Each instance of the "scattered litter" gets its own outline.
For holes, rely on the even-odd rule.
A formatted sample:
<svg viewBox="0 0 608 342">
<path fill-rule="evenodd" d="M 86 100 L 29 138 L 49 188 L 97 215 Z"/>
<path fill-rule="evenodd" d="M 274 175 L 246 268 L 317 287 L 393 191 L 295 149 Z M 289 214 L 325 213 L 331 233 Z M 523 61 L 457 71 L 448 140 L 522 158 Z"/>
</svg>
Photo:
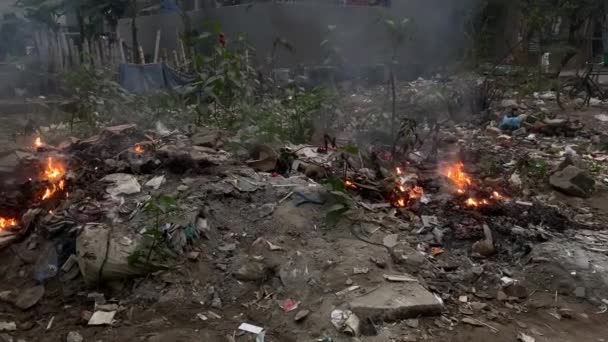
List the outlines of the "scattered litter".
<svg viewBox="0 0 608 342">
<path fill-rule="evenodd" d="M 162 175 L 153 178 L 147 182 L 146 181 L 145 186 L 153 188 L 154 190 L 158 190 L 160 187 L 165 181 L 165 177 L 166 176 Z"/>
<path fill-rule="evenodd" d="M 246 323 L 242 323 L 238 328 L 239 330 L 244 331 L 257 335 L 261 333 L 264 329 L 260 327 Z"/>
<path fill-rule="evenodd" d="M 298 322 L 304 320 L 310 313 L 310 311 L 308 310 L 302 310 L 295 314 L 294 321 Z"/>
<path fill-rule="evenodd" d="M 533 205 L 533 203 L 531 202 L 520 201 L 516 201 L 515 203 L 522 206 L 532 207 Z"/>
<path fill-rule="evenodd" d="M 340 297 L 346 295 L 347 293 L 355 291 L 359 289 L 360 287 L 361 286 L 354 285 L 336 293 L 336 296 Z"/>
<path fill-rule="evenodd" d="M 391 282 L 418 282 L 418 280 L 409 276 L 405 275 L 386 275 L 386 274 L 382 276 L 388 281 Z"/>
<path fill-rule="evenodd" d="M 460 296 L 459 299 L 460 302 L 463 303 L 467 303 L 468 301 L 468 297 L 466 296 Z"/>
<path fill-rule="evenodd" d="M 95 311 L 92 316 L 88 322 L 88 326 L 93 326 L 110 325 L 113 323 L 115 314 L 116 314 L 116 311 L 107 312 L 103 311 Z"/>
<path fill-rule="evenodd" d="M 461 320 L 463 323 L 479 327 L 487 327 L 495 333 L 500 331 L 498 329 L 488 324 L 483 322 L 469 317 L 466 317 Z"/>
<path fill-rule="evenodd" d="M 47 331 L 51 329 L 55 318 L 55 316 L 52 316 L 47 325 L 46 328 Z"/>
<path fill-rule="evenodd" d="M 126 194 L 125 195 L 138 193 L 141 191 L 141 187 L 134 175 L 119 173 L 108 175 L 102 178 L 102 182 L 103 181 L 114 183 L 106 188 L 106 192 L 112 196 L 117 196 L 122 194 Z"/>
<path fill-rule="evenodd" d="M 0 322 L 0 332 L 3 331 L 14 331 L 17 329 L 16 324 L 15 322 Z"/>
<path fill-rule="evenodd" d="M 352 336 L 359 336 L 360 332 L 360 320 L 352 311 L 348 310 L 341 310 L 337 309 L 331 312 L 331 321 L 335 328 L 339 331 Z"/>
<path fill-rule="evenodd" d="M 511 285 L 515 283 L 516 281 L 512 278 L 508 277 L 504 276 L 506 277 L 502 277 L 501 280 L 502 285 L 506 287 Z"/>
<path fill-rule="evenodd" d="M 353 272 L 354 275 L 366 274 L 369 273 L 369 268 L 365 267 L 354 267 Z"/>
<path fill-rule="evenodd" d="M 524 333 L 519 333 L 518 338 L 519 341 L 524 342 L 534 342 L 536 341 L 535 338 Z"/>
<path fill-rule="evenodd" d="M 299 302 L 296 302 L 291 299 L 287 299 L 281 304 L 281 308 L 287 313 L 293 311 L 297 309 L 299 305 Z"/>
<path fill-rule="evenodd" d="M 197 316 L 200 320 L 205 321 L 207 321 L 209 318 L 203 314 L 202 313 L 198 313 Z"/>
<path fill-rule="evenodd" d="M 595 115 L 595 118 L 600 121 L 604 122 L 608 122 L 608 115 L 604 114 L 597 114 L 599 115 Z"/>
</svg>

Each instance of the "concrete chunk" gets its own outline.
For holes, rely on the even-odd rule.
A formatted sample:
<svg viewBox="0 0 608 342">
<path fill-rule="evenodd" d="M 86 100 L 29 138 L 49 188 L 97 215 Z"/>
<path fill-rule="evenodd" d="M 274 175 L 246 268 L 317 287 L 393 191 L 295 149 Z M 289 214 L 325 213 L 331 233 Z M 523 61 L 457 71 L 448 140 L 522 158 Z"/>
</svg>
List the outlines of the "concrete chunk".
<svg viewBox="0 0 608 342">
<path fill-rule="evenodd" d="M 440 314 L 443 309 L 443 304 L 441 300 L 425 289 L 418 283 L 409 282 L 395 284 L 387 283 L 367 295 L 353 299 L 350 303 L 350 308 L 356 315 L 362 319 L 373 316 L 381 316 L 386 321 L 397 321 L 405 319 L 416 318 L 420 316 L 431 316 Z"/>
</svg>

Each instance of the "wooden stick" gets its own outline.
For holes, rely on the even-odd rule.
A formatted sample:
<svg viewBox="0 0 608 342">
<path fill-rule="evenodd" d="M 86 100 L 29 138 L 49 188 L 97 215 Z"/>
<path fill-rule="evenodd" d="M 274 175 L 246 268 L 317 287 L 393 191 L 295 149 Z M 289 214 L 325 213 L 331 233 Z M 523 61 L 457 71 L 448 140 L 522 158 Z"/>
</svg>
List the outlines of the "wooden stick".
<svg viewBox="0 0 608 342">
<path fill-rule="evenodd" d="M 169 64 L 168 52 L 166 48 L 163 48 L 163 52 L 162 56 L 163 56 L 162 58 L 163 62 Z"/>
<path fill-rule="evenodd" d="M 158 63 L 159 61 L 159 56 L 160 50 L 159 52 L 160 46 L 161 31 L 160 28 L 157 32 L 156 37 L 154 55 L 154 63 Z"/>
<path fill-rule="evenodd" d="M 171 51 L 173 52 L 174 66 L 177 70 L 178 69 L 180 68 L 180 64 L 178 54 L 176 50 Z"/>
<path fill-rule="evenodd" d="M 146 64 L 145 61 L 145 57 L 143 49 L 141 45 L 138 46 L 139 57 L 140 55 L 140 60 L 141 64 Z"/>
</svg>

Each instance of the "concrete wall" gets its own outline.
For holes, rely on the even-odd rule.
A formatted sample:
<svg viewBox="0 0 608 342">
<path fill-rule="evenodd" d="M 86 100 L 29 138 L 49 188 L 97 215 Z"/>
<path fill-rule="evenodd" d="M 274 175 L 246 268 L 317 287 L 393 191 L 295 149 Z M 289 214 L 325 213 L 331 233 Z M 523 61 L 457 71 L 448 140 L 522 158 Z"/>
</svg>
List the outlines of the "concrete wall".
<svg viewBox="0 0 608 342">
<path fill-rule="evenodd" d="M 278 55 L 277 64 L 284 66 L 321 64 L 325 51 L 319 44 L 325 39 L 328 25 L 337 25 L 334 38 L 344 57 L 354 65 L 384 63 L 390 60 L 390 42 L 388 33 L 384 22 L 387 16 L 398 18 L 410 17 L 413 21 L 412 39 L 405 43 L 399 54 L 400 62 L 406 64 L 442 64 L 461 55 L 458 49 L 465 43 L 458 17 L 459 9 L 475 0 L 452 1 L 438 0 L 396 0 L 392 8 L 323 6 L 306 4 L 257 4 L 253 6 L 242 6 L 224 7 L 205 11 L 191 12 L 192 25 L 201 31 L 205 20 L 219 20 L 228 38 L 235 38 L 237 34 L 244 33 L 251 44 L 255 47 L 257 55 L 260 60 L 271 51 L 273 41 L 277 37 L 285 38 L 295 46 L 295 53 L 291 54 L 283 51 Z M 183 29 L 181 18 L 176 15 L 156 15 L 138 18 L 139 41 L 148 55 L 153 53 L 156 31 L 162 29 L 161 47 L 169 50 L 177 49 L 177 33 Z M 131 45 L 130 19 L 122 19 L 119 25 L 119 32 L 128 45 Z"/>
</svg>

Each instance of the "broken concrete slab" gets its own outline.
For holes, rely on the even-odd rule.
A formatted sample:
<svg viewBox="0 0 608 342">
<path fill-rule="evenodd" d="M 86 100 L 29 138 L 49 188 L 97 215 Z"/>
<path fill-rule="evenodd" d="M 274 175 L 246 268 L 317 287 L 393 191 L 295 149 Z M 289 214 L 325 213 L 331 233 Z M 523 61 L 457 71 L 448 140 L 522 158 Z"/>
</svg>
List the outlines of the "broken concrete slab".
<svg viewBox="0 0 608 342">
<path fill-rule="evenodd" d="M 570 196 L 583 197 L 585 198 L 591 196 L 594 190 L 595 184 L 595 180 L 583 170 L 571 165 L 570 165 L 552 175 L 549 180 L 551 185 L 558 190 Z"/>
<path fill-rule="evenodd" d="M 369 317 L 382 317 L 386 321 L 396 321 L 424 316 L 432 316 L 440 314 L 444 307 L 443 303 L 440 299 L 416 282 L 408 282 L 395 284 L 391 283 L 384 284 L 376 290 L 364 296 L 353 299 L 349 304 L 352 311 L 362 319 Z"/>
<path fill-rule="evenodd" d="M 23 310 L 26 310 L 36 305 L 42 298 L 44 296 L 45 290 L 44 286 L 35 286 L 24 291 L 20 293 L 15 302 L 15 306 Z"/>
</svg>

